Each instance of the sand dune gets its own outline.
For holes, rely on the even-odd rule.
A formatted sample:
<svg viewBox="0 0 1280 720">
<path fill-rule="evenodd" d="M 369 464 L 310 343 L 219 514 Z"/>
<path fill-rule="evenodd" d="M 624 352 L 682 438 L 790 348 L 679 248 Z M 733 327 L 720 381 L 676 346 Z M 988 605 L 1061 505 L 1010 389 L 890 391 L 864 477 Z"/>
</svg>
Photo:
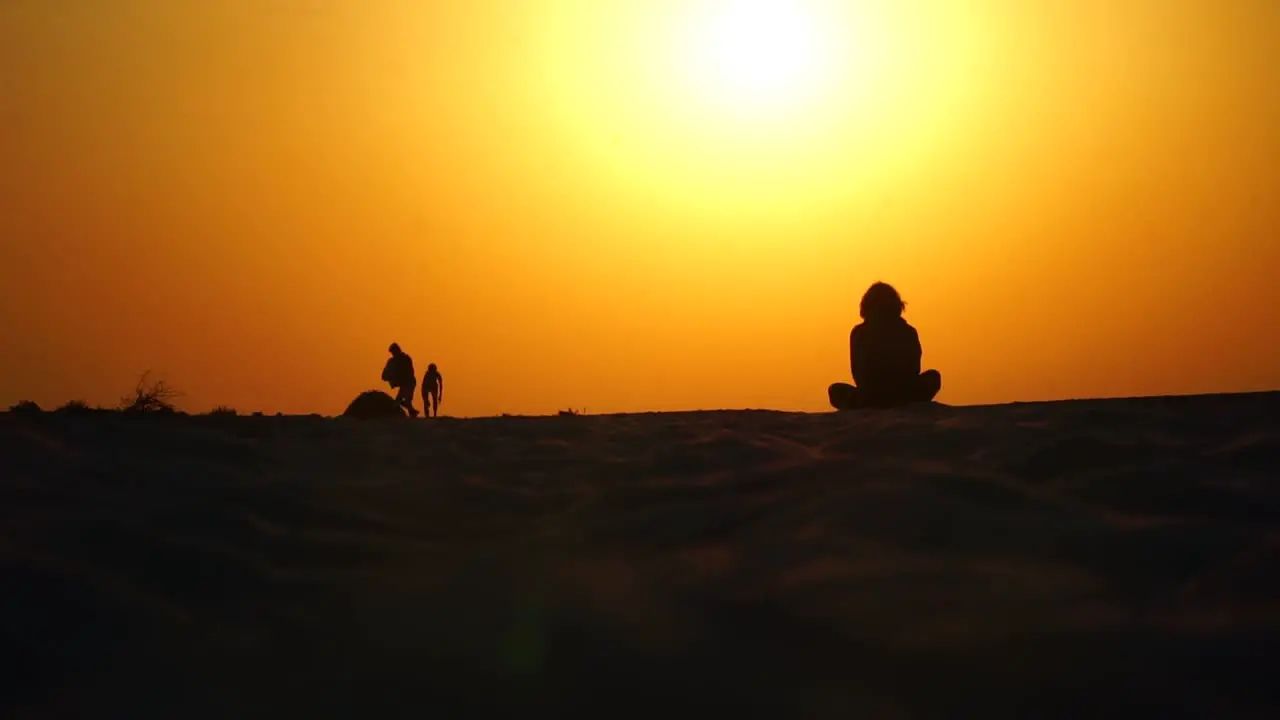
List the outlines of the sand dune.
<svg viewBox="0 0 1280 720">
<path fill-rule="evenodd" d="M 0 643 L 10 669 L 0 680 L 6 717 L 508 717 L 531 710 L 619 718 L 708 710 L 769 717 L 881 717 L 1280 716 L 1280 474 L 1280 393 L 832 413 L 729 411 L 604 416 L 377 422 L 301 417 L 140 417 L 117 414 L 0 416 Z"/>
</svg>

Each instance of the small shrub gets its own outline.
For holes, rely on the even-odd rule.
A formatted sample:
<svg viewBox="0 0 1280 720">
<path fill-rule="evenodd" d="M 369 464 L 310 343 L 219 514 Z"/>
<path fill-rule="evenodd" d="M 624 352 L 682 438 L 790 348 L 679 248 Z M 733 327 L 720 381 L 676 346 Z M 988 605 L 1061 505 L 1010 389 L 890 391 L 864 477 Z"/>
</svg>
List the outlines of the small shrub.
<svg viewBox="0 0 1280 720">
<path fill-rule="evenodd" d="M 223 405 L 221 405 L 212 409 L 209 414 L 213 416 L 229 416 L 233 417 L 238 415 L 237 410 L 231 407 Z"/>
<path fill-rule="evenodd" d="M 176 411 L 173 401 L 182 395 L 163 380 L 149 381 L 150 372 L 145 372 L 140 378 L 132 395 L 125 396 L 121 401 L 120 406 L 123 411 L 134 413 L 172 413 Z"/>
<path fill-rule="evenodd" d="M 79 400 L 73 400 L 58 408 L 56 412 L 62 413 L 79 414 L 91 412 L 93 410 L 86 402 Z"/>
<path fill-rule="evenodd" d="M 42 410 L 38 404 L 33 401 L 23 400 L 15 404 L 9 408 L 9 412 L 14 413 L 29 413 L 33 414 L 42 412 Z"/>
</svg>

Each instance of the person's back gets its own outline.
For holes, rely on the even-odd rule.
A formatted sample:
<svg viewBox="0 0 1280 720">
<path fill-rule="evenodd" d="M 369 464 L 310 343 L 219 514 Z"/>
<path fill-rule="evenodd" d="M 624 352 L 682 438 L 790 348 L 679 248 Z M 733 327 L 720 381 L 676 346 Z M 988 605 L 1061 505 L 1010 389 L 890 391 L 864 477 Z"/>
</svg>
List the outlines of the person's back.
<svg viewBox="0 0 1280 720">
<path fill-rule="evenodd" d="M 851 369 L 856 386 L 864 393 L 869 404 L 893 404 L 896 398 L 907 395 L 920 374 L 921 348 L 917 331 L 901 317 L 868 320 L 856 326 L 850 336 Z"/>
<path fill-rule="evenodd" d="M 849 336 L 850 368 L 856 387 L 843 382 L 829 386 L 829 400 L 836 409 L 851 409 L 861 407 L 885 407 L 932 400 L 940 389 L 941 377 L 937 371 L 920 372 L 922 351 L 917 331 L 902 316 L 905 305 L 895 289 L 884 283 L 875 283 L 868 290 L 861 301 L 860 312 L 863 322 L 854 327 Z"/>
</svg>

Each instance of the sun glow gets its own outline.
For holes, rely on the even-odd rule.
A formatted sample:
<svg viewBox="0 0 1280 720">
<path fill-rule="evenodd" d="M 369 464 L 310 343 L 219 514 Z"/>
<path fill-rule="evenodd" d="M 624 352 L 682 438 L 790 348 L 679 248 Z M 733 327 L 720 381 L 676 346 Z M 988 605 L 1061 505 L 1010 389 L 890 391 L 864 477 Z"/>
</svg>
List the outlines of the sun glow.
<svg viewBox="0 0 1280 720">
<path fill-rule="evenodd" d="M 690 45 L 693 74 L 701 86 L 700 91 L 710 97 L 739 107 L 758 108 L 781 108 L 813 100 L 832 77 L 833 43 L 828 31 L 831 23 L 825 23 L 811 4 L 795 0 L 723 0 L 704 7 L 701 17 L 691 24 Z"/>
<path fill-rule="evenodd" d="M 720 226 L 758 226 L 757 217 L 806 219 L 844 207 L 854 198 L 890 192 L 891 186 L 927 162 L 939 138 L 965 123 L 961 94 L 970 53 L 962 46 L 976 36 L 954 3 L 899 6 L 862 0 L 563 0 L 559 12 L 549 16 L 543 41 L 542 80 L 534 87 L 559 126 L 560 148 L 574 148 L 588 163 L 581 167 L 617 184 L 602 184 L 648 203 L 659 201 L 685 216 L 704 219 Z"/>
</svg>

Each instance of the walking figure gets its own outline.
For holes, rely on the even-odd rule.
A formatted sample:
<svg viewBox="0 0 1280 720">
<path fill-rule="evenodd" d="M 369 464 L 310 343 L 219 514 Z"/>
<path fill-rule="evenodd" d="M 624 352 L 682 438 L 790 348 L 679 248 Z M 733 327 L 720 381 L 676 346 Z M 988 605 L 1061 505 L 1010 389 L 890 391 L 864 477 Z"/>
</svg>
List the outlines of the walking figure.
<svg viewBox="0 0 1280 720">
<path fill-rule="evenodd" d="M 435 363 L 430 363 L 423 379 L 422 392 L 424 411 L 428 417 L 433 416 L 438 417 L 438 411 L 443 393 L 443 379 Z"/>
<path fill-rule="evenodd" d="M 411 417 L 416 417 L 419 413 L 413 406 L 413 398 L 416 387 L 416 375 L 411 357 L 402 351 L 398 343 L 392 343 L 389 348 L 391 356 L 388 360 L 382 373 L 382 380 L 388 382 L 392 388 L 398 389 L 396 400 L 399 404 L 407 409 Z"/>
</svg>

